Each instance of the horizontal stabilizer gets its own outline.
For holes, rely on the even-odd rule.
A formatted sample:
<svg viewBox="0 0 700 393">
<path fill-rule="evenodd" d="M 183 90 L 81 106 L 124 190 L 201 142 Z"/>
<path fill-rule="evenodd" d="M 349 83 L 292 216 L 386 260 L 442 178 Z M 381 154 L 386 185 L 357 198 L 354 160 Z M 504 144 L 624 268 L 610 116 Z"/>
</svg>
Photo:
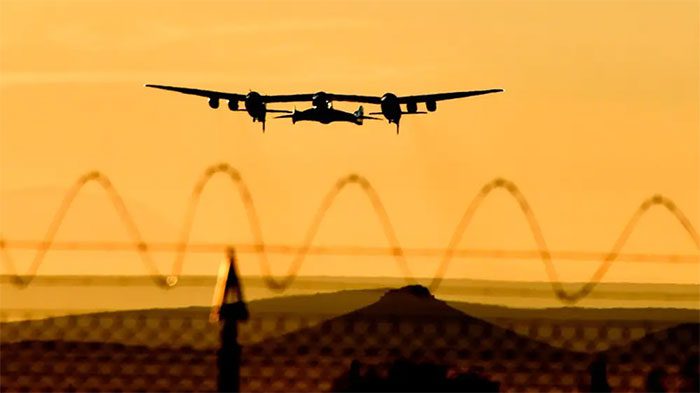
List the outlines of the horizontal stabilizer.
<svg viewBox="0 0 700 393">
<path fill-rule="evenodd" d="M 417 112 L 401 112 L 402 115 L 423 114 L 427 114 L 428 112 L 423 111 L 419 111 Z M 383 115 L 383 113 L 381 112 L 371 112 L 370 115 Z"/>
<path fill-rule="evenodd" d="M 292 118 L 293 116 L 293 114 L 287 114 L 283 115 L 273 117 L 276 119 L 285 118 Z"/>
<path fill-rule="evenodd" d="M 286 110 L 268 109 L 266 109 L 266 112 L 273 113 L 291 113 L 294 111 Z"/>
</svg>

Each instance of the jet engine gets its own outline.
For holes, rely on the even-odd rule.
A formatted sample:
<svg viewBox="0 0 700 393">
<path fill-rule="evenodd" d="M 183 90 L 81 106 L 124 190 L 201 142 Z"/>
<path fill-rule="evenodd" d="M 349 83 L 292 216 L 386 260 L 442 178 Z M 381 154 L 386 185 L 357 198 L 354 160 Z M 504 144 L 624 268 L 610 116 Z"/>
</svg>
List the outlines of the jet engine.
<svg viewBox="0 0 700 393">
<path fill-rule="evenodd" d="M 437 102 L 435 101 L 426 101 L 426 107 L 427 111 L 432 112 L 436 111 L 437 107 Z"/>
<path fill-rule="evenodd" d="M 407 112 L 410 113 L 416 113 L 417 111 L 417 104 L 415 101 L 411 101 L 406 104 Z"/>
<path fill-rule="evenodd" d="M 208 102 L 211 109 L 217 109 L 219 106 L 219 99 L 215 97 L 211 97 Z"/>
<path fill-rule="evenodd" d="M 228 100 L 228 106 L 229 110 L 233 111 L 237 111 L 239 109 L 239 105 L 238 100 L 233 99 L 229 99 L 231 100 Z"/>
</svg>

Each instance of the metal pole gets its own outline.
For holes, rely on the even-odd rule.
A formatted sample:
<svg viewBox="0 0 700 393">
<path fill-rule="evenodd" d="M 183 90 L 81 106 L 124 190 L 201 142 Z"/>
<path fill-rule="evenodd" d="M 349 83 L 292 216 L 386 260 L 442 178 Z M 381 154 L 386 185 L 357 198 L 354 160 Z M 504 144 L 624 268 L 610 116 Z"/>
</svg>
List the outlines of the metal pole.
<svg viewBox="0 0 700 393">
<path fill-rule="evenodd" d="M 219 310 L 219 320 L 222 324 L 220 334 L 220 347 L 217 353 L 218 379 L 218 392 L 240 392 L 241 347 L 238 342 L 238 322 L 248 320 L 248 311 L 243 298 L 243 294 L 238 275 L 234 249 L 228 249 L 228 270 Z"/>
</svg>

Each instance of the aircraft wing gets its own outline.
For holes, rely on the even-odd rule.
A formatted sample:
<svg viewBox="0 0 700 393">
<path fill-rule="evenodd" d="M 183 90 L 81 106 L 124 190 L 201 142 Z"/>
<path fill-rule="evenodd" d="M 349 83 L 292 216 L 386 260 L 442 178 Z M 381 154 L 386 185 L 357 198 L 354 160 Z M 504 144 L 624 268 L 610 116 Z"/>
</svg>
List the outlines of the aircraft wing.
<svg viewBox="0 0 700 393">
<path fill-rule="evenodd" d="M 356 103 L 381 104 L 381 97 L 377 96 L 350 95 L 344 94 L 329 94 L 329 98 L 333 101 L 356 102 Z"/>
<path fill-rule="evenodd" d="M 442 93 L 398 97 L 398 103 L 440 101 L 494 93 L 504 91 L 501 89 L 484 90 Z M 209 90 L 181 87 L 150 84 L 144 85 L 148 87 L 177 92 L 184 94 L 213 98 L 231 100 L 244 101 L 246 96 L 242 94 L 222 92 Z M 381 96 L 375 96 L 355 95 L 328 93 L 327 98 L 332 101 L 340 101 L 373 104 L 381 104 Z M 289 95 L 261 95 L 262 101 L 266 103 L 278 103 L 295 102 L 312 101 L 316 94 L 293 94 Z"/>
<path fill-rule="evenodd" d="M 481 90 L 473 91 L 457 92 L 441 93 L 421 95 L 407 96 L 398 97 L 399 103 L 418 102 L 438 101 L 454 99 L 501 92 L 504 90 L 502 89 L 490 89 L 488 90 Z"/>
<path fill-rule="evenodd" d="M 233 93 L 222 92 L 207 90 L 190 88 L 169 86 L 160 85 L 152 84 L 147 84 L 144 86 L 148 87 L 171 91 L 172 91 L 184 94 L 213 98 L 241 101 L 245 100 L 245 95 Z"/>
<path fill-rule="evenodd" d="M 354 102 L 361 103 L 380 104 L 381 97 L 373 96 L 351 95 L 344 94 L 326 93 L 326 97 L 331 101 L 335 101 Z M 312 101 L 316 93 L 311 94 L 303 94 L 281 95 L 271 95 L 263 96 L 264 102 L 295 102 Z"/>
<path fill-rule="evenodd" d="M 213 98 L 230 100 L 245 101 L 246 95 L 242 94 L 222 92 L 210 90 L 160 85 L 154 84 L 147 84 L 144 86 L 165 90 L 172 91 L 184 94 Z M 281 102 L 290 102 L 311 101 L 314 95 L 315 94 L 295 94 L 293 95 L 261 95 L 262 101 L 266 103 Z"/>
<path fill-rule="evenodd" d="M 293 102 L 312 101 L 314 94 L 294 94 L 290 95 L 262 95 L 264 102 L 269 103 L 280 103 Z"/>
<path fill-rule="evenodd" d="M 437 101 L 461 98 L 500 92 L 504 89 L 491 89 L 485 90 L 459 92 L 441 93 L 433 94 L 398 97 L 399 103 L 418 102 Z M 381 96 L 375 96 L 355 95 L 328 93 L 328 98 L 332 101 L 338 101 L 362 103 L 373 104 L 381 104 Z M 285 99 L 290 98 L 294 98 L 287 101 L 267 101 L 271 102 L 307 101 L 313 99 L 313 94 L 298 94 L 300 95 L 282 96 L 268 96 L 274 99 L 281 97 Z"/>
</svg>

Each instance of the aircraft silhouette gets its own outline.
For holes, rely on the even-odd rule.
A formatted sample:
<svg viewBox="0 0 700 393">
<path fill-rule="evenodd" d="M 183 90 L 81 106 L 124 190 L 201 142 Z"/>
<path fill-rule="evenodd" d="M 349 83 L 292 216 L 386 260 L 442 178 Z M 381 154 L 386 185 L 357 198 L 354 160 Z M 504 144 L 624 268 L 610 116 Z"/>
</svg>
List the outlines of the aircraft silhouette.
<svg viewBox="0 0 700 393">
<path fill-rule="evenodd" d="M 276 95 L 265 95 L 252 91 L 245 95 L 241 94 L 191 88 L 149 84 L 144 86 L 209 98 L 209 106 L 214 109 L 218 108 L 220 100 L 227 100 L 229 109 L 233 111 L 246 111 L 252 117 L 253 122 L 260 121 L 265 132 L 266 113 L 285 113 L 275 118 L 291 118 L 293 123 L 300 121 L 313 121 L 325 124 L 336 122 L 349 122 L 361 125 L 365 119 L 380 120 L 379 118 L 364 115 L 364 111 L 361 105 L 356 112 L 347 112 L 333 108 L 332 101 L 375 104 L 380 106 L 381 112 L 371 112 L 370 115 L 383 115 L 388 122 L 396 124 L 396 132 L 399 133 L 399 126 L 402 115 L 424 114 L 437 110 L 437 101 L 455 99 L 500 92 L 504 89 L 495 89 L 431 94 L 407 96 L 398 96 L 392 93 L 387 93 L 381 96 L 350 95 L 321 92 L 306 94 Z M 311 102 L 312 108 L 299 111 L 295 109 L 293 111 L 267 108 L 268 103 Z M 424 103 L 427 111 L 418 111 L 418 103 Z M 245 103 L 245 109 L 239 109 L 239 102 Z M 406 109 L 402 109 L 401 105 L 405 105 Z"/>
<path fill-rule="evenodd" d="M 274 117 L 277 118 L 291 118 L 293 124 L 299 121 L 314 121 L 324 124 L 328 124 L 332 122 L 342 122 L 340 121 L 350 122 L 358 125 L 362 125 L 364 119 L 381 120 L 380 118 L 364 115 L 364 110 L 361 105 L 355 112 L 351 113 L 332 108 L 332 102 L 328 101 L 322 104 L 325 106 L 313 106 L 310 108 L 305 110 L 299 111 L 295 109 L 289 114 Z"/>
</svg>

